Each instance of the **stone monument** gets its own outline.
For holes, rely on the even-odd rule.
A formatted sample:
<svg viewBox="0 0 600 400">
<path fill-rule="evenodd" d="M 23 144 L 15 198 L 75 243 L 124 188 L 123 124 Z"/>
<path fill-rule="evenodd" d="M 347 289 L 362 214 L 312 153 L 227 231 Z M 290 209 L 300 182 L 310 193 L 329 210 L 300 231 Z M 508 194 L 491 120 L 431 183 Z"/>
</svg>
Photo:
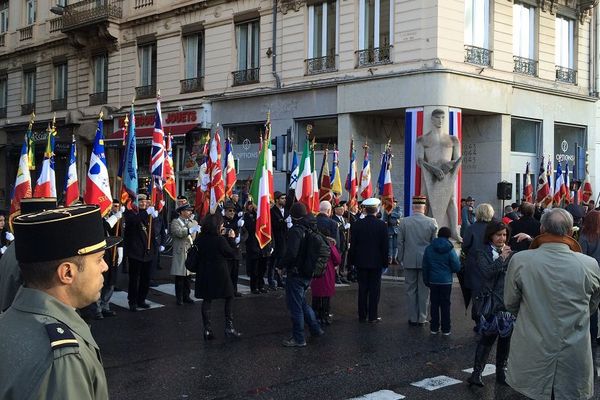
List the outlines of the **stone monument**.
<svg viewBox="0 0 600 400">
<path fill-rule="evenodd" d="M 452 237 L 458 241 L 462 241 L 458 231 L 458 215 L 454 190 L 459 167 L 461 163 L 460 148 L 460 143 L 457 138 L 445 132 L 445 111 L 441 109 L 435 109 L 431 115 L 432 130 L 417 139 L 416 146 L 417 163 L 422 169 L 421 194 L 428 197 L 430 214 L 437 222 L 439 227 L 447 226 L 451 229 Z"/>
</svg>

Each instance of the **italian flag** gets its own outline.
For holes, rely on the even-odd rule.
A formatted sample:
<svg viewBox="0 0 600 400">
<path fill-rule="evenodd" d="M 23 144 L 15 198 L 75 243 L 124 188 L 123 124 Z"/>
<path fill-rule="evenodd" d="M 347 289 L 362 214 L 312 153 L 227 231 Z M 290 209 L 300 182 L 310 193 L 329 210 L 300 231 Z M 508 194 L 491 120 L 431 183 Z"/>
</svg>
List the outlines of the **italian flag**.
<svg viewBox="0 0 600 400">
<path fill-rule="evenodd" d="M 267 165 L 268 159 L 268 146 L 269 142 L 265 141 L 263 145 L 259 156 L 256 170 L 252 181 L 251 192 L 252 197 L 257 205 L 257 218 L 255 235 L 261 248 L 263 248 L 272 240 L 272 234 L 270 210 L 270 202 L 272 195 L 269 188 L 270 184 L 269 173 Z"/>
<path fill-rule="evenodd" d="M 313 206 L 312 202 L 314 193 L 313 186 L 313 178 L 311 156 L 309 141 L 308 138 L 305 142 L 303 153 L 300 161 L 299 174 L 295 193 L 297 201 L 302 203 L 306 206 L 307 210 L 312 210 Z"/>
</svg>

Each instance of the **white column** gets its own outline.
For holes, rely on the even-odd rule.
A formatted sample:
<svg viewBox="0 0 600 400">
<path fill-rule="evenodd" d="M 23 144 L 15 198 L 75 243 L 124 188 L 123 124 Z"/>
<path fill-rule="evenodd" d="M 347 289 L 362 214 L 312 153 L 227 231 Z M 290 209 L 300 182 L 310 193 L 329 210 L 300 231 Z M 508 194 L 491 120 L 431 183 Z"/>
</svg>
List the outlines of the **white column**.
<svg viewBox="0 0 600 400">
<path fill-rule="evenodd" d="M 314 6 L 309 6 L 308 9 L 308 58 L 314 58 L 314 47 L 313 43 L 314 37 Z"/>
<path fill-rule="evenodd" d="M 363 50 L 364 48 L 365 24 L 365 2 L 368 0 L 360 0 L 359 9 L 359 50 Z"/>
<path fill-rule="evenodd" d="M 373 0 L 375 1 L 374 18 L 374 48 L 378 48 L 379 47 L 379 43 L 380 21 L 380 0 Z M 392 1 L 394 0 L 390 0 L 390 4 Z"/>
<path fill-rule="evenodd" d="M 325 1 L 322 6 L 323 17 L 322 20 L 322 36 L 321 41 L 322 41 L 320 58 L 321 57 L 323 57 L 327 55 L 327 36 L 328 38 L 327 30 L 328 14 L 329 10 L 327 1 L 326 3 Z"/>
</svg>

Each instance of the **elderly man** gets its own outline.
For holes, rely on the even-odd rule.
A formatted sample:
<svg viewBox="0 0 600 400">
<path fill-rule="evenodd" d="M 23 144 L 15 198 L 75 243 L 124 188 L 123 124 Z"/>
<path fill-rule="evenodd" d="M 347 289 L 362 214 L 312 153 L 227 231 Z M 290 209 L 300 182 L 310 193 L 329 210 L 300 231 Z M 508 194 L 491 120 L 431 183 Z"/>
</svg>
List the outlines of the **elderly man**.
<svg viewBox="0 0 600 400">
<path fill-rule="evenodd" d="M 0 331 L 2 335 L 0 346 L 0 398 L 8 400 L 17 399 L 108 399 L 107 383 L 98 347 L 87 325 L 76 311 L 98 300 L 103 283 L 102 273 L 108 268 L 103 258 L 106 249 L 121 240 L 113 237 L 106 238 L 99 207 L 93 206 L 75 206 L 22 215 L 14 219 L 15 235 L 15 251 L 24 283 L 20 288 L 11 307 L 0 318 Z"/>
<path fill-rule="evenodd" d="M 508 363 L 507 382 L 517 391 L 535 400 L 555 399 L 559 400 L 590 399 L 593 394 L 593 368 L 589 324 L 590 316 L 597 308 L 600 301 L 600 268 L 594 258 L 581 254 L 579 244 L 570 236 L 573 226 L 572 216 L 563 209 L 558 208 L 545 212 L 541 220 L 541 235 L 534 239 L 529 250 L 519 252 L 513 256 L 508 267 L 504 291 L 504 300 L 507 310 L 516 315 L 517 319 L 512 336 Z"/>
<path fill-rule="evenodd" d="M 425 216 L 427 198 L 423 196 L 414 196 L 412 202 L 412 207 L 413 215 L 405 218 L 401 221 L 398 237 L 398 256 L 401 263 L 405 269 L 405 283 L 407 287 L 409 314 L 409 325 L 414 326 L 423 326 L 427 321 L 427 305 L 429 298 L 429 290 L 424 284 L 422 272 L 422 261 L 425 249 L 436 238 L 438 226 L 435 219 Z"/>
</svg>

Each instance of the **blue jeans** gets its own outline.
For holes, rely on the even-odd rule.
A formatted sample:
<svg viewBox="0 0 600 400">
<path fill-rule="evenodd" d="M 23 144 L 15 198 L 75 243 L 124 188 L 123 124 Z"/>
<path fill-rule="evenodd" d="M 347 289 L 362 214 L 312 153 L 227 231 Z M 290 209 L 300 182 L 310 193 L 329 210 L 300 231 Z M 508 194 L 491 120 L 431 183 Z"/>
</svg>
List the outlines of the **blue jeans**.
<svg viewBox="0 0 600 400">
<path fill-rule="evenodd" d="M 397 257 L 398 249 L 398 235 L 395 233 L 391 234 L 388 234 L 389 242 L 389 250 L 388 257 L 394 259 Z"/>
<path fill-rule="evenodd" d="M 308 324 L 311 333 L 315 334 L 321 332 L 321 327 L 316 319 L 314 311 L 306 302 L 305 295 L 310 283 L 310 279 L 292 274 L 287 277 L 285 288 L 287 305 L 291 315 L 292 323 L 292 336 L 297 343 L 305 343 L 304 332 L 304 321 Z"/>
</svg>

